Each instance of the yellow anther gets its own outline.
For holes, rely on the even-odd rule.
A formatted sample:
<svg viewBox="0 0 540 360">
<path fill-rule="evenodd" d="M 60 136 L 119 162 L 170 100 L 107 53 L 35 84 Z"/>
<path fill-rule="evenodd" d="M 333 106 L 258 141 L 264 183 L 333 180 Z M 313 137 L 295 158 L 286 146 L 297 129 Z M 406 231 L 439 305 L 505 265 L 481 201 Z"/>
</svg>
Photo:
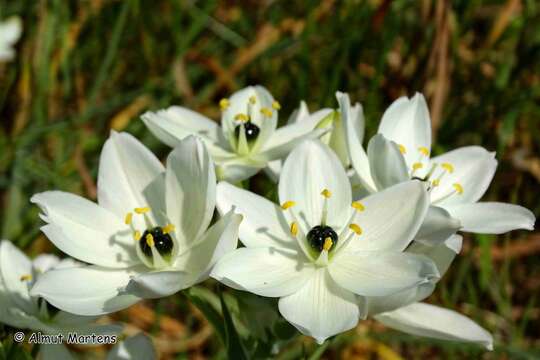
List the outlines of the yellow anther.
<svg viewBox="0 0 540 360">
<path fill-rule="evenodd" d="M 280 110 L 281 108 L 281 106 L 279 102 L 277 101 L 273 101 L 272 106 L 272 108 L 276 110 Z"/>
<path fill-rule="evenodd" d="M 353 223 L 349 225 L 349 229 L 350 229 L 358 235 L 360 235 L 362 234 L 362 230 L 360 226 L 354 223 Z"/>
<path fill-rule="evenodd" d="M 163 228 L 163 232 L 164 234 L 168 234 L 174 231 L 175 231 L 175 226 L 172 224 L 168 224 L 164 227 Z"/>
<path fill-rule="evenodd" d="M 284 210 L 286 210 L 296 205 L 297 204 L 293 201 L 287 201 L 285 202 L 281 205 L 281 208 Z"/>
<path fill-rule="evenodd" d="M 151 247 L 154 247 L 155 245 L 154 239 L 152 235 L 153 234 L 147 234 L 145 238 L 146 240 L 147 245 Z"/>
<path fill-rule="evenodd" d="M 453 186 L 455 189 L 455 190 L 458 194 L 462 194 L 463 193 L 463 189 L 462 185 L 458 183 L 454 183 Z"/>
<path fill-rule="evenodd" d="M 406 153 L 406 149 L 405 146 L 404 146 L 400 144 L 398 144 L 399 150 L 401 154 L 405 154 Z"/>
<path fill-rule="evenodd" d="M 137 232 L 136 230 L 133 234 L 133 237 L 135 241 L 139 241 L 141 237 L 141 232 L 137 230 Z"/>
<path fill-rule="evenodd" d="M 417 170 L 422 168 L 423 166 L 423 164 L 418 162 L 417 162 L 413 164 L 412 167 L 413 170 Z"/>
<path fill-rule="evenodd" d="M 239 113 L 235 115 L 234 119 L 238 121 L 244 122 L 248 122 L 249 120 L 249 116 L 245 114 L 241 113 Z"/>
<path fill-rule="evenodd" d="M 139 214 L 143 214 L 148 212 L 150 211 L 150 207 L 139 207 L 134 209 L 135 213 Z"/>
<path fill-rule="evenodd" d="M 352 202 L 351 206 L 356 210 L 360 212 L 365 210 L 365 208 L 363 204 L 357 201 L 353 202 Z"/>
<path fill-rule="evenodd" d="M 333 246 L 333 242 L 331 238 L 330 237 L 326 237 L 323 246 L 323 250 L 328 251 L 329 251 L 332 246 Z"/>
<path fill-rule="evenodd" d="M 436 179 L 432 181 L 432 186 L 435 187 L 439 186 L 440 184 L 440 180 L 438 179 Z"/>
<path fill-rule="evenodd" d="M 126 225 L 130 225 L 132 221 L 132 216 L 134 215 L 130 212 L 126 214 L 125 219 L 125 223 Z"/>
<path fill-rule="evenodd" d="M 224 98 L 220 100 L 219 105 L 222 111 L 226 110 L 230 105 L 230 101 L 226 98 Z"/>
<path fill-rule="evenodd" d="M 324 189 L 321 193 L 321 195 L 325 197 L 325 198 L 329 198 L 331 197 L 331 193 L 328 189 Z"/>
<path fill-rule="evenodd" d="M 442 162 L 441 167 L 444 169 L 449 173 L 453 173 L 454 169 L 453 165 L 449 163 L 443 163 Z"/>
<path fill-rule="evenodd" d="M 30 274 L 24 274 L 26 275 L 22 275 L 20 278 L 20 281 L 31 281 L 32 279 L 32 275 Z"/>
<path fill-rule="evenodd" d="M 268 117 L 272 117 L 272 110 L 266 107 L 264 107 L 260 109 L 260 111 L 264 116 Z"/>
<path fill-rule="evenodd" d="M 422 155 L 427 156 L 429 155 L 429 149 L 425 147 L 422 146 L 418 148 L 419 151 Z"/>
<path fill-rule="evenodd" d="M 249 101 L 251 104 L 255 104 L 256 102 L 256 98 L 255 96 L 251 96 L 249 99 Z"/>
<path fill-rule="evenodd" d="M 296 236 L 298 232 L 298 223 L 296 222 L 292 222 L 290 227 L 290 231 L 293 236 Z"/>
</svg>

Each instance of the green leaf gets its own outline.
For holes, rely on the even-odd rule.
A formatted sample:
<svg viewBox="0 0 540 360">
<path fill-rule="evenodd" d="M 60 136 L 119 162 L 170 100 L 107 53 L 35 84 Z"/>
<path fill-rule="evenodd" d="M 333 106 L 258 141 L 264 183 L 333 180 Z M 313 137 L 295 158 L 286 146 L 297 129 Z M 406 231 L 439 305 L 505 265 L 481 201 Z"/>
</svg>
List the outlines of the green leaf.
<svg viewBox="0 0 540 360">
<path fill-rule="evenodd" d="M 242 343 L 238 333 L 233 323 L 232 317 L 226 304 L 223 298 L 222 292 L 220 290 L 220 300 L 222 309 L 226 338 L 226 345 L 228 357 L 230 359 L 237 359 L 239 360 L 248 359 Z"/>
<path fill-rule="evenodd" d="M 206 289 L 199 287 L 193 287 L 184 293 L 192 304 L 196 306 L 199 309 L 214 328 L 217 334 L 224 344 L 227 344 L 227 336 L 224 324 L 221 316 L 212 304 L 213 300 L 211 297 L 215 297 L 216 296 Z"/>
</svg>

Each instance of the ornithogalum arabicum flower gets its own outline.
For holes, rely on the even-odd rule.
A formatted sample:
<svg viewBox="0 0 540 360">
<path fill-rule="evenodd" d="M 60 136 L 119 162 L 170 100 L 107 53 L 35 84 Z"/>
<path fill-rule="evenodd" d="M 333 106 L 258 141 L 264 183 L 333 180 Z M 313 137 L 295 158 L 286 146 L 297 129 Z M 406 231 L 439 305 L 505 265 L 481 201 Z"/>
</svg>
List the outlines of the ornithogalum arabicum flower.
<svg viewBox="0 0 540 360">
<path fill-rule="evenodd" d="M 22 329 L 29 329 L 42 332 L 43 334 L 54 335 L 62 334 L 67 337 L 68 333 L 113 335 L 121 332 L 121 326 L 115 325 L 99 325 L 94 323 L 96 317 L 74 315 L 54 308 L 43 298 L 30 294 L 31 286 L 48 272 L 54 269 L 74 269 L 83 265 L 70 259 L 60 260 L 55 255 L 42 254 L 32 261 L 8 240 L 1 240 L 0 245 L 0 322 Z M 57 359 L 71 359 L 70 351 L 62 344 L 45 344 L 40 347 L 41 358 L 48 360 Z"/>
<path fill-rule="evenodd" d="M 270 161 L 282 158 L 288 154 L 294 146 L 304 139 L 310 137 L 316 137 L 324 133 L 325 129 L 315 129 L 310 122 L 297 122 L 277 129 L 278 115 L 281 106 L 263 86 L 250 86 L 235 93 L 228 99 L 222 99 L 219 104 L 222 110 L 221 127 L 217 123 L 206 117 L 184 107 L 174 106 L 155 112 L 148 112 L 142 115 L 142 119 L 152 133 L 162 141 L 172 147 L 176 146 L 180 140 L 189 135 L 197 135 L 202 138 L 217 166 L 217 172 L 218 178 L 232 182 L 237 182 L 248 178 L 267 166 Z"/>
<path fill-rule="evenodd" d="M 286 160 L 279 181 L 279 195 L 281 207 L 262 197 L 224 182 L 218 184 L 217 199 L 218 210 L 223 213 L 235 207 L 246 217 L 240 228 L 240 239 L 246 247 L 235 250 L 222 258 L 211 272 L 211 276 L 232 287 L 268 297 L 279 297 L 279 310 L 283 316 L 303 333 L 312 336 L 320 343 L 331 336 L 354 327 L 360 319 L 367 317 L 367 303 L 364 296 L 384 296 L 415 287 L 438 277 L 439 273 L 433 261 L 426 256 L 404 252 L 421 225 L 429 204 L 424 185 L 419 181 L 409 181 L 368 197 L 359 202 L 352 202 L 350 182 L 340 161 L 327 146 L 317 140 L 307 140 L 296 148 Z"/>
<path fill-rule="evenodd" d="M 98 204 L 72 194 L 56 191 L 50 191 L 34 195 L 31 200 L 43 210 L 42 218 L 47 224 L 41 229 L 55 245 L 69 255 L 92 265 L 68 270 L 56 270 L 48 272 L 33 286 L 32 293 L 43 297 L 55 306 L 74 313 L 92 315 L 113 312 L 127 307 L 143 298 L 155 298 L 169 295 L 205 279 L 214 263 L 223 255 L 237 247 L 237 234 L 241 216 L 230 211 L 209 228 L 214 213 L 216 181 L 213 162 L 201 141 L 191 136 L 182 141 L 168 157 L 166 169 L 149 150 L 129 134 L 113 132 L 105 144 L 101 155 L 98 182 Z"/>
<path fill-rule="evenodd" d="M 531 211 L 521 206 L 496 202 L 478 202 L 486 191 L 494 175 L 497 165 L 494 154 L 479 146 L 468 146 L 431 158 L 431 123 L 428 109 L 424 97 L 418 93 L 411 99 L 404 97 L 398 99 L 386 110 L 379 126 L 378 134 L 371 139 L 366 153 L 362 146 L 362 139 L 351 117 L 346 115 L 350 108 L 349 99 L 346 94 L 338 93 L 337 95 L 344 118 L 348 146 L 353 166 L 368 192 L 376 192 L 401 182 L 416 179 L 423 182 L 428 189 L 431 205 L 427 218 L 416 239 L 429 243 L 439 243 L 458 230 L 468 232 L 498 234 L 517 229 L 533 230 L 535 218 Z"/>
</svg>

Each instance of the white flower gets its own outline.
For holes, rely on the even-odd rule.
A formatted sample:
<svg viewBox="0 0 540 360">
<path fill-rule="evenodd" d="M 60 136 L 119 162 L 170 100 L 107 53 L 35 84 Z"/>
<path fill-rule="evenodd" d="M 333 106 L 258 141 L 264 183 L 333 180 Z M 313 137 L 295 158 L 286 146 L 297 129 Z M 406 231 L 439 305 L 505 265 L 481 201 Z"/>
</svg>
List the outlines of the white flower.
<svg viewBox="0 0 540 360">
<path fill-rule="evenodd" d="M 362 134 L 358 134 L 350 118 L 344 115 L 344 122 L 347 134 L 347 141 L 352 163 L 364 186 L 371 193 L 410 179 L 420 179 L 425 183 L 430 194 L 431 209 L 417 239 L 424 239 L 426 243 L 434 242 L 439 243 L 458 230 L 479 233 L 499 234 L 516 229 L 534 229 L 535 216 L 526 208 L 516 205 L 494 202 L 478 202 L 486 191 L 494 175 L 497 164 L 493 154 L 479 146 L 466 146 L 430 159 L 431 137 L 431 123 L 427 106 L 424 97 L 418 93 L 411 99 L 404 97 L 398 99 L 386 110 L 379 126 L 378 134 L 371 139 L 368 146 L 367 155 L 362 146 Z M 337 93 L 342 114 L 346 114 L 351 108 L 347 94 Z"/>
<path fill-rule="evenodd" d="M 17 17 L 12 17 L 0 23 L 0 61 L 8 61 L 13 59 L 15 55 L 15 51 L 13 47 L 15 43 L 19 40 L 22 32 L 22 25 L 21 20 Z"/>
<path fill-rule="evenodd" d="M 48 272 L 34 286 L 31 292 L 45 298 L 53 305 L 71 312 L 86 315 L 109 313 L 128 307 L 142 298 L 155 298 L 169 295 L 205 279 L 216 260 L 227 252 L 236 248 L 238 227 L 242 217 L 231 211 L 209 228 L 215 205 L 215 180 L 214 166 L 202 142 L 194 137 L 189 137 L 180 143 L 168 156 L 166 169 L 150 151 L 129 134 L 113 132 L 105 144 L 101 155 L 98 180 L 98 205 L 74 194 L 55 191 L 44 192 L 33 196 L 31 200 L 43 210 L 42 218 L 47 224 L 41 229 L 55 245 L 69 255 L 92 265 L 67 271 L 59 270 Z"/>
<path fill-rule="evenodd" d="M 30 294 L 29 290 L 36 281 L 51 269 L 58 269 L 63 268 L 73 270 L 77 264 L 70 259 L 60 261 L 56 256 L 46 254 L 41 255 L 32 261 L 9 241 L 3 239 L 0 243 L 0 322 L 21 329 L 29 329 L 52 335 L 62 334 L 66 335 L 71 332 L 76 332 L 80 334 L 115 334 L 121 332 L 121 327 L 116 325 L 98 325 L 93 323 L 97 317 L 80 316 L 61 311 L 55 312 L 44 299 Z M 43 359 L 59 359 L 54 355 L 60 353 L 67 355 L 62 359 L 71 357 L 69 351 L 62 345 L 45 345 L 39 347 Z"/>
<path fill-rule="evenodd" d="M 438 279 L 434 279 L 431 281 L 395 294 L 383 297 L 367 297 L 368 314 L 389 327 L 414 335 L 447 340 L 476 343 L 485 346 L 488 350 L 493 350 L 493 338 L 488 332 L 466 317 L 454 311 L 419 302 L 432 294 Z M 441 276 L 446 272 L 456 255 L 460 252 L 462 244 L 462 237 L 454 234 L 443 243 L 432 246 L 427 246 L 417 242 L 410 245 L 406 251 L 412 253 L 426 255 L 435 262 Z"/>
<path fill-rule="evenodd" d="M 212 120 L 202 115 L 183 107 L 175 106 L 155 112 L 148 112 L 142 115 L 142 119 L 150 131 L 162 141 L 172 147 L 176 146 L 180 140 L 189 135 L 196 134 L 202 138 L 217 166 L 218 178 L 232 182 L 236 182 L 249 178 L 265 167 L 270 161 L 284 157 L 302 140 L 309 137 L 316 137 L 324 133 L 324 129 L 314 130 L 310 123 L 299 122 L 276 129 L 280 105 L 263 86 L 250 86 L 235 93 L 228 99 L 221 99 L 220 104 L 222 111 L 221 128 Z"/>
<path fill-rule="evenodd" d="M 315 129 L 324 129 L 328 130 L 325 134 L 320 137 L 320 140 L 331 148 L 339 158 L 345 168 L 351 166 L 346 143 L 346 135 L 342 119 L 340 112 L 330 108 L 326 108 L 320 109 L 310 114 L 306 103 L 301 101 L 299 108 L 294 111 L 289 118 L 288 124 L 294 124 L 300 122 L 308 128 Z M 353 118 L 351 123 L 355 124 L 356 130 L 359 134 L 364 131 L 364 119 L 361 105 L 357 102 L 350 112 L 349 116 Z M 283 164 L 283 160 L 279 159 L 270 162 L 265 170 L 271 179 L 277 182 Z M 357 180 L 352 177 L 351 182 Z"/>
<path fill-rule="evenodd" d="M 221 213 L 235 206 L 246 218 L 240 226 L 240 239 L 246 247 L 238 249 L 222 258 L 213 269 L 211 276 L 232 287 L 268 297 L 279 297 L 279 309 L 282 315 L 303 333 L 314 337 L 318 342 L 353 327 L 368 314 L 363 296 L 384 296 L 424 283 L 439 275 L 433 262 L 424 256 L 403 252 L 420 226 L 428 207 L 427 193 L 419 181 L 409 181 L 366 198 L 361 202 L 352 202 L 350 184 L 342 165 L 336 155 L 320 141 L 308 140 L 296 148 L 285 161 L 279 184 L 281 207 L 260 196 L 223 182 L 218 184 L 217 205 Z"/>
</svg>

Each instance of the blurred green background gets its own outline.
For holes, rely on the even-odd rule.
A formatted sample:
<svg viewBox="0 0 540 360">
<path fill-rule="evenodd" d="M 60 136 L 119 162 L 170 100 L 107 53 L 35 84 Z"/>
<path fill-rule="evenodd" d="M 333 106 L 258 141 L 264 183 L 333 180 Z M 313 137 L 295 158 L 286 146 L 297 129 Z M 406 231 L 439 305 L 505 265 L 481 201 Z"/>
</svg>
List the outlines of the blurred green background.
<svg viewBox="0 0 540 360">
<path fill-rule="evenodd" d="M 282 104 L 281 123 L 304 98 L 312 111 L 325 106 L 336 107 L 335 90 L 346 91 L 364 106 L 368 138 L 375 132 L 384 109 L 398 96 L 423 91 L 429 102 L 436 142 L 435 155 L 463 145 L 477 144 L 497 153 L 499 168 L 485 199 L 518 203 L 540 213 L 540 3 L 534 0 L 386 1 L 204 1 L 96 0 L 76 1 L 0 0 L 0 20 L 16 14 L 23 19 L 24 29 L 14 61 L 0 65 L 0 233 L 32 255 L 56 249 L 39 231 L 38 209 L 29 203 L 31 194 L 48 189 L 60 189 L 96 199 L 95 182 L 100 149 L 111 128 L 133 133 L 161 157 L 169 151 L 145 129 L 138 116 L 144 111 L 179 104 L 219 119 L 218 100 L 249 84 L 264 84 Z M 340 359 L 511 358 L 540 358 L 540 232 L 517 231 L 501 236 L 465 236 L 464 249 L 429 301 L 460 311 L 491 331 L 497 340 L 495 352 L 486 353 L 478 347 L 430 340 L 399 334 L 369 320 L 319 348 L 311 341 L 296 335 L 276 357 L 281 359 L 312 358 Z M 144 303 L 112 317 L 152 333 L 162 358 L 197 359 L 224 357 L 223 345 L 196 307 L 187 302 L 184 294 L 173 298 Z M 256 183 L 263 192 L 269 183 L 260 174 Z"/>
</svg>

